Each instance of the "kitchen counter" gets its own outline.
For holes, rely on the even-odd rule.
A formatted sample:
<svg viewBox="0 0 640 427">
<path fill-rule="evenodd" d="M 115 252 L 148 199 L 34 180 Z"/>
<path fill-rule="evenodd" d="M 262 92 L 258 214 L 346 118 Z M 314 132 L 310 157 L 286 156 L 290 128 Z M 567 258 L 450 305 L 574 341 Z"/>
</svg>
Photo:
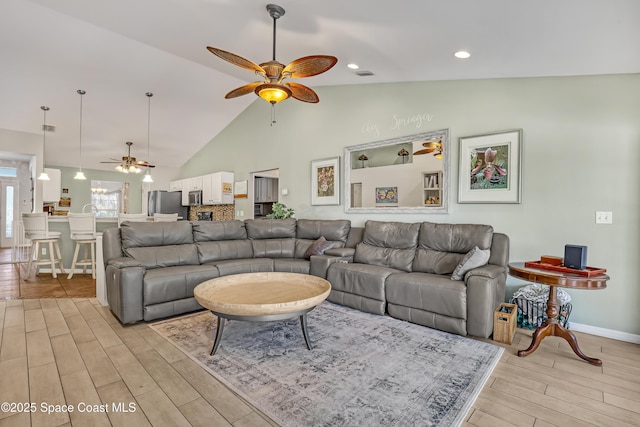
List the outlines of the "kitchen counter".
<svg viewBox="0 0 640 427">
<path fill-rule="evenodd" d="M 48 219 L 49 223 L 68 223 L 68 218 L 67 216 L 57 215 L 52 215 L 54 216 L 49 216 Z M 117 224 L 117 217 L 97 217 L 96 219 L 96 223 L 113 223 Z M 151 216 L 149 220 L 152 220 Z"/>
</svg>

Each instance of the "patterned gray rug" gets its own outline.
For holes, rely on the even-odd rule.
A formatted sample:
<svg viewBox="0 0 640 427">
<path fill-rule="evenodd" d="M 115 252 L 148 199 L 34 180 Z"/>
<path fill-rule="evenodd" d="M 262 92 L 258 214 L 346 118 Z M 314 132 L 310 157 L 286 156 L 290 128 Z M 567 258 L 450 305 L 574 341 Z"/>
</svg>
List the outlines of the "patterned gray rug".
<svg viewBox="0 0 640 427">
<path fill-rule="evenodd" d="M 215 356 L 209 356 L 217 319 L 209 311 L 154 323 L 151 327 L 175 344 L 219 379 L 282 426 L 455 426 L 460 424 L 498 361 L 503 349 L 497 346 L 386 317 L 361 312 L 325 301 L 308 315 L 308 327 L 313 350 L 306 349 L 298 320 L 264 323 L 227 321 L 220 345 Z"/>
</svg>

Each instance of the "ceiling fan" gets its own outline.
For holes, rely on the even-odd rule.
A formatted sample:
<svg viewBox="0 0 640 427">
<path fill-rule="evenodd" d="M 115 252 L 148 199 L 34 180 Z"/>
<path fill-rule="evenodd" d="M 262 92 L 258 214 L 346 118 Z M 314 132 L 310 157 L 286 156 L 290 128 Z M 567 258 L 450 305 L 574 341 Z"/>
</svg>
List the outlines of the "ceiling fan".
<svg viewBox="0 0 640 427">
<path fill-rule="evenodd" d="M 433 156 L 441 160 L 443 151 L 442 138 L 437 141 L 427 141 L 422 144 L 425 148 L 417 151 L 412 154 L 414 155 L 421 155 L 425 154 L 434 153 Z"/>
<path fill-rule="evenodd" d="M 317 94 L 310 88 L 301 84 L 293 82 L 282 83 L 286 78 L 302 78 L 317 75 L 327 71 L 337 63 L 337 58 L 333 56 L 321 55 L 308 56 L 297 59 L 285 66 L 276 60 L 276 20 L 285 14 L 285 10 L 280 6 L 273 4 L 269 4 L 265 7 L 273 20 L 273 55 L 272 60 L 258 65 L 251 61 L 229 52 L 209 46 L 206 48 L 213 54 L 239 67 L 252 71 L 264 80 L 247 84 L 233 90 L 226 94 L 225 98 L 229 99 L 241 96 L 253 92 L 273 105 L 290 97 L 304 102 L 313 103 L 320 102 Z"/>
<path fill-rule="evenodd" d="M 104 161 L 99 163 L 119 163 L 115 169 L 120 172 L 125 173 L 141 173 L 143 167 L 154 168 L 156 165 L 152 165 L 145 161 L 137 161 L 136 158 L 131 156 L 131 146 L 134 144 L 131 142 L 125 142 L 128 147 L 128 156 L 123 156 L 120 160 L 111 158 L 112 161 Z"/>
</svg>

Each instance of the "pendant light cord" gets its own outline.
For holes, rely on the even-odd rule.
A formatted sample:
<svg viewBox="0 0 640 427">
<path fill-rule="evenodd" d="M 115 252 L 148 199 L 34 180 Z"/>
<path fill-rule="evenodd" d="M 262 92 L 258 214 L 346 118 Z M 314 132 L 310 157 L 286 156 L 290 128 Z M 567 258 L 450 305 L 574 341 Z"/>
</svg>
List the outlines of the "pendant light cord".
<svg viewBox="0 0 640 427">
<path fill-rule="evenodd" d="M 80 112 L 79 133 L 79 153 L 80 157 L 79 166 L 79 170 L 81 173 L 82 169 L 82 130 L 83 108 L 83 95 L 87 93 L 85 91 L 80 89 L 81 90 L 77 90 L 77 92 L 80 96 Z"/>
<path fill-rule="evenodd" d="M 151 98 L 153 95 L 153 93 L 149 92 L 145 94 L 148 98 L 148 131 L 147 146 L 148 150 L 147 157 L 147 173 L 149 173 L 150 155 L 150 112 Z"/>
<path fill-rule="evenodd" d="M 44 173 L 44 169 L 46 154 L 46 114 L 49 109 L 49 107 L 45 106 L 40 106 L 43 111 L 43 127 L 42 125 L 43 131 L 43 170 Z"/>
</svg>

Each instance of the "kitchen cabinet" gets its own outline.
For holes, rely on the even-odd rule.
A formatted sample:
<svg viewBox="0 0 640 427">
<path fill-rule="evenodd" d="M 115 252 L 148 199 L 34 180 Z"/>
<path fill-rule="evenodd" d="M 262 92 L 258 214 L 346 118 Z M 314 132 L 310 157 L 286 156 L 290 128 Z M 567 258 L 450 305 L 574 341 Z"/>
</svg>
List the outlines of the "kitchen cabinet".
<svg viewBox="0 0 640 427">
<path fill-rule="evenodd" d="M 254 191 L 255 195 L 254 200 L 255 203 L 272 203 L 278 201 L 278 178 L 260 177 L 256 177 L 254 183 Z"/>
<path fill-rule="evenodd" d="M 199 177 L 194 177 L 185 179 L 188 188 L 187 191 L 192 191 L 203 190 L 203 176 L 197 176 Z M 183 182 L 183 191 L 184 189 L 185 184 Z"/>
<path fill-rule="evenodd" d="M 169 185 L 169 191 L 182 191 L 183 187 L 183 180 L 177 180 L 175 181 L 171 181 Z"/>
<path fill-rule="evenodd" d="M 58 203 L 60 199 L 61 191 L 61 170 L 55 169 L 44 168 L 44 172 L 46 172 L 50 179 L 49 181 L 42 181 L 42 202 L 53 202 Z"/>
<path fill-rule="evenodd" d="M 219 172 L 207 175 L 202 177 L 202 205 L 225 204 L 234 204 L 234 199 L 233 192 L 234 174 L 230 172 Z"/>
</svg>

